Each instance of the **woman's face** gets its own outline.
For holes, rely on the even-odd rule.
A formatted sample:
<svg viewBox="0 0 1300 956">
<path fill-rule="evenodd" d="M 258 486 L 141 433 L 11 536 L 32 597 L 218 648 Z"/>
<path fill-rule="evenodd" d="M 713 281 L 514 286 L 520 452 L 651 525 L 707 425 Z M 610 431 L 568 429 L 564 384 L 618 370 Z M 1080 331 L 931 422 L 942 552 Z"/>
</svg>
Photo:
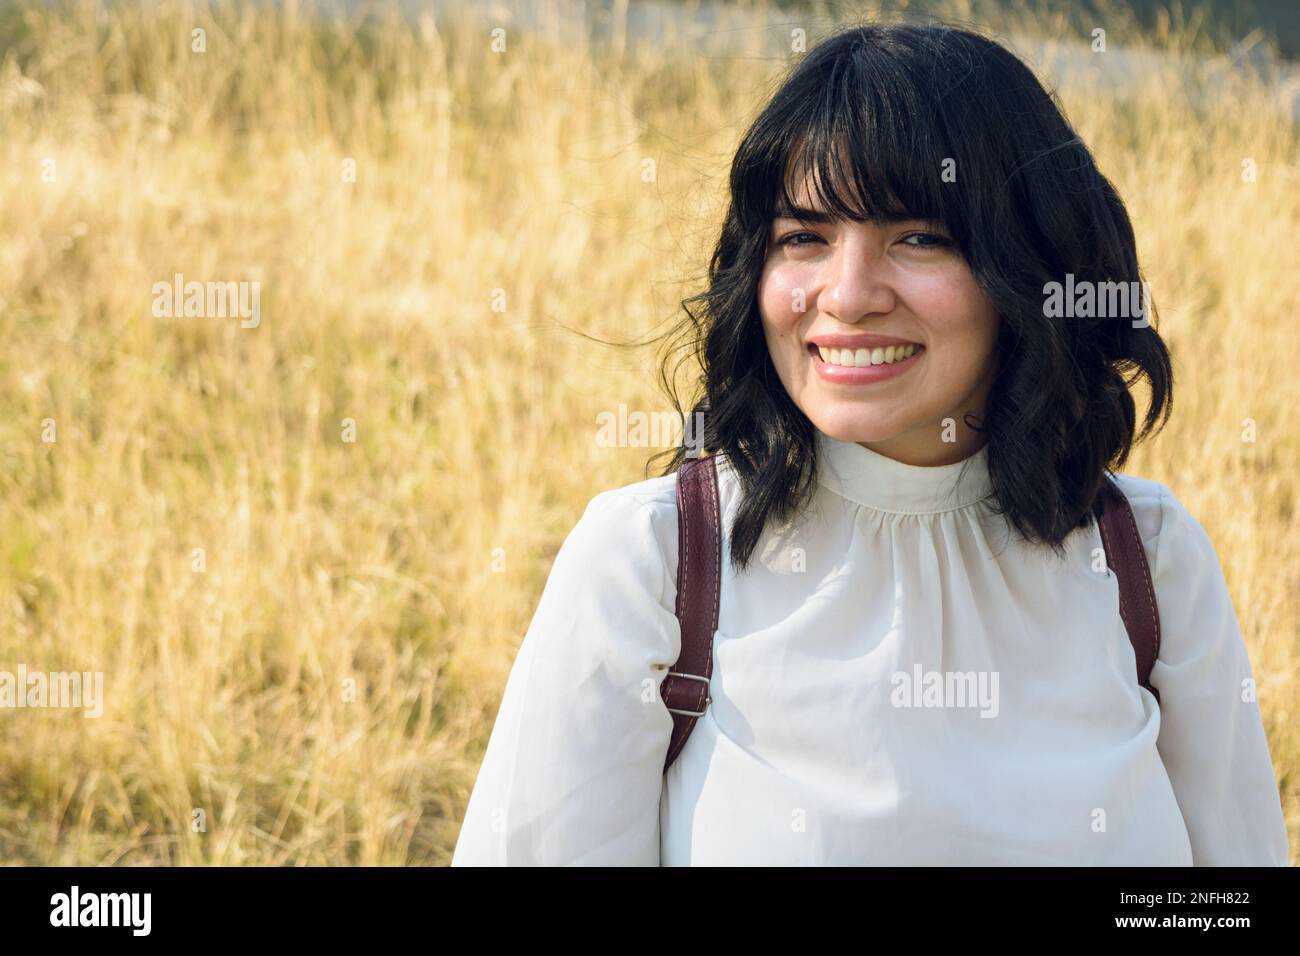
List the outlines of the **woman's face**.
<svg viewBox="0 0 1300 956">
<path fill-rule="evenodd" d="M 778 211 L 771 227 L 758 296 L 766 340 L 774 366 L 793 401 L 820 431 L 835 439 L 856 442 L 903 463 L 926 466 L 954 463 L 976 453 L 987 439 L 964 423 L 966 413 L 980 421 L 996 369 L 997 312 L 943 228 L 918 220 L 887 223 L 832 222 L 819 215 L 806 186 L 796 193 L 799 209 Z M 916 348 L 902 363 L 883 364 L 892 343 L 894 355 L 906 354 L 907 343 Z"/>
</svg>

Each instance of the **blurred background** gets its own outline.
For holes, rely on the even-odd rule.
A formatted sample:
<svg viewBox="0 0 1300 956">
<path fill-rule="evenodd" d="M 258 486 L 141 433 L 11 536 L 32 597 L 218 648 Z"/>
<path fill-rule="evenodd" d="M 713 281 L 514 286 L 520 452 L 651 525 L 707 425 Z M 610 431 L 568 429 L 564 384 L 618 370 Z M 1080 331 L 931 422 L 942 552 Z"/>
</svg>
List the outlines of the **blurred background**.
<svg viewBox="0 0 1300 956">
<path fill-rule="evenodd" d="M 1122 469 L 1169 484 L 1215 541 L 1250 651 L 1294 853 L 1300 848 L 1296 663 L 1300 598 L 1299 433 L 1300 7 L 1295 2 L 683 3 L 671 2 L 285 3 L 3 3 L 0 27 L 0 670 L 103 672 L 103 715 L 54 708 L 0 709 L 0 862 L 10 864 L 446 864 L 512 660 L 559 545 L 595 493 L 658 474 L 646 461 L 670 442 L 601 441 L 600 416 L 672 411 L 655 375 L 656 348 L 612 349 L 595 340 L 649 341 L 677 319 L 680 299 L 700 289 L 724 204 L 728 163 L 740 133 L 796 57 L 822 35 L 876 13 L 943 17 L 999 35 L 1045 79 L 1127 203 L 1178 379 L 1172 423 Z M 228 284 L 231 309 L 213 308 L 212 285 Z"/>
</svg>

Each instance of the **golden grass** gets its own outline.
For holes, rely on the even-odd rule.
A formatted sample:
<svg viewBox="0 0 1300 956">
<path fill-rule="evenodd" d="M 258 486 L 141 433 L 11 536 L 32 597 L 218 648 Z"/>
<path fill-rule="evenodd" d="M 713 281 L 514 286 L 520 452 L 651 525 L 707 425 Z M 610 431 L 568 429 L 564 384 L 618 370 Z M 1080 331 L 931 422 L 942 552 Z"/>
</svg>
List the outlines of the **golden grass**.
<svg viewBox="0 0 1300 956">
<path fill-rule="evenodd" d="M 595 492 L 643 478 L 647 450 L 596 447 L 596 414 L 613 408 L 664 409 L 647 354 L 611 352 L 565 329 L 625 340 L 662 330 L 704 270 L 734 142 L 784 64 L 767 48 L 697 59 L 630 44 L 622 60 L 575 39 L 551 43 L 510 29 L 501 55 L 483 24 L 403 24 L 393 17 L 325 23 L 260 5 L 54 8 L 27 2 L 0 15 L 0 211 L 5 239 L 0 252 L 0 669 L 103 670 L 108 704 L 100 720 L 61 710 L 0 712 L 0 862 L 54 864 L 445 864 L 505 678 L 559 543 Z M 1124 470 L 1170 483 L 1218 545 L 1254 664 L 1294 849 L 1300 817 L 1295 681 L 1300 577 L 1297 284 L 1293 243 L 1300 224 L 1295 131 L 1271 105 L 1279 91 L 1239 76 L 1222 106 L 1189 108 L 1170 70 L 1154 74 L 1122 99 L 1063 89 L 1064 106 L 1131 207 L 1146 268 L 1181 377 L 1173 423 Z M 262 281 L 261 326 L 245 330 L 236 318 L 153 318 L 152 285 L 181 272 L 187 279 Z M 1181 58 L 1204 39 L 1171 28 L 1147 41 Z M 1061 24 L 1022 14 L 1024 27 L 1050 36 Z M 206 29 L 207 52 L 190 51 L 192 28 Z M 1256 159 L 1258 182 L 1241 181 L 1244 156 Z M 1258 422 L 1258 442 L 1240 440 L 1244 418 Z M 810 16 L 809 42 L 832 24 Z M 193 549 L 204 548 L 206 572 L 192 571 Z"/>
</svg>

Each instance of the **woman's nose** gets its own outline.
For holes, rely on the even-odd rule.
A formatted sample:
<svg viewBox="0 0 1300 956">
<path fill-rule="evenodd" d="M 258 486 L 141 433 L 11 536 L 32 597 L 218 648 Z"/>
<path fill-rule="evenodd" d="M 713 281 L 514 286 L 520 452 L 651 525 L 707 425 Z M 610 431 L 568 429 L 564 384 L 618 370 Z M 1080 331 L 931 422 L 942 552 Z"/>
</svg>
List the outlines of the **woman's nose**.
<svg viewBox="0 0 1300 956">
<path fill-rule="evenodd" d="M 857 323 L 870 316 L 889 313 L 895 307 L 896 299 L 891 266 L 877 239 L 866 234 L 850 235 L 846 233 L 837 245 L 827 263 L 817 305 L 819 311 L 847 323 Z"/>
</svg>

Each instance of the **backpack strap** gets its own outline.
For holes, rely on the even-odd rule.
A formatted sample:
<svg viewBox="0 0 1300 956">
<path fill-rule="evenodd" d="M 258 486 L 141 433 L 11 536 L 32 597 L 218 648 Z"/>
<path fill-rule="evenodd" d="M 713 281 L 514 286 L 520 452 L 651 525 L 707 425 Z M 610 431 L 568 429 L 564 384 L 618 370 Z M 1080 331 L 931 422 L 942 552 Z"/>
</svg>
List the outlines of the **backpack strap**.
<svg viewBox="0 0 1300 956">
<path fill-rule="evenodd" d="M 1160 643 L 1160 626 L 1158 609 L 1149 566 L 1130 504 L 1122 491 L 1110 476 L 1106 477 L 1094 508 L 1109 568 L 1114 570 L 1118 579 L 1120 613 L 1135 653 L 1138 681 L 1159 701 L 1159 693 L 1150 683 L 1150 674 L 1158 655 Z"/>
<path fill-rule="evenodd" d="M 665 772 L 679 754 L 696 723 L 711 702 L 709 691 L 712 662 L 713 638 L 718 622 L 721 564 L 721 526 L 716 461 L 713 456 L 685 459 L 677 475 L 678 526 L 679 534 L 676 613 L 681 625 L 681 650 L 677 661 L 660 684 L 660 693 L 673 718 L 673 728 L 664 768 Z"/>
</svg>

